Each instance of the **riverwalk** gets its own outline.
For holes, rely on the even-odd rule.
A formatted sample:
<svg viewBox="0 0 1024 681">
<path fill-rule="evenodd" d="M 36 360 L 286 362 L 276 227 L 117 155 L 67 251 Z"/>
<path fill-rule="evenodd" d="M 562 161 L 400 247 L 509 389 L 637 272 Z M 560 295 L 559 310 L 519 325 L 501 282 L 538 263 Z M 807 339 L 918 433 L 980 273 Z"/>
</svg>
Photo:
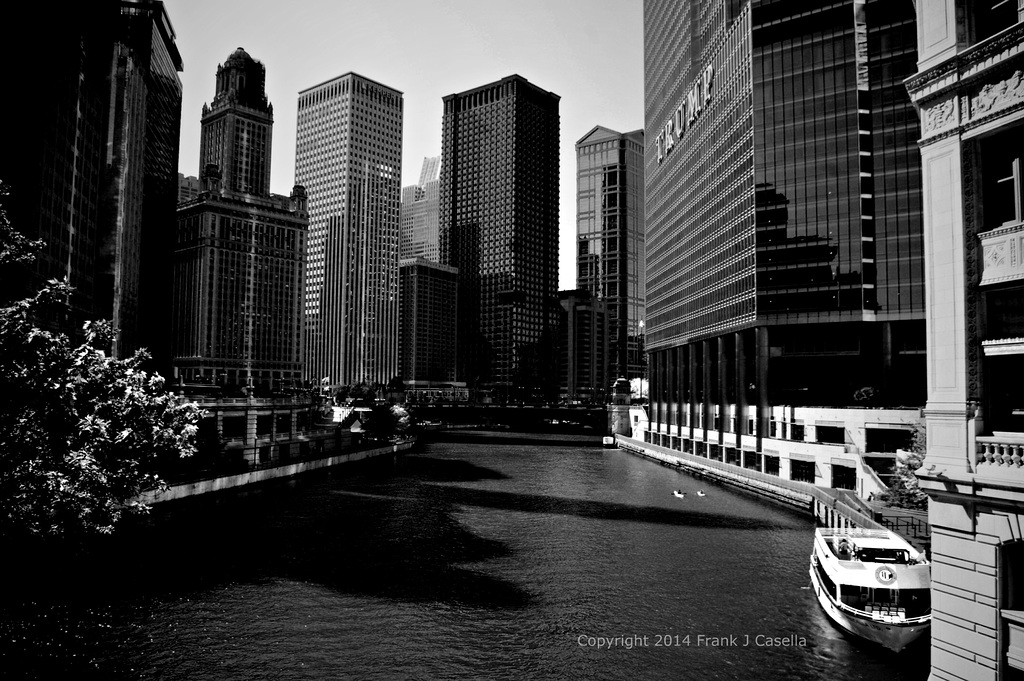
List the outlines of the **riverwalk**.
<svg viewBox="0 0 1024 681">
<path fill-rule="evenodd" d="M 622 435 L 615 435 L 616 445 L 621 449 L 659 462 L 664 465 L 680 469 L 698 477 L 704 477 L 740 488 L 789 506 L 805 510 L 813 514 L 820 525 L 834 527 L 855 527 L 892 530 L 903 537 L 917 549 L 927 551 L 930 547 L 930 533 L 925 514 L 884 507 L 880 504 L 863 501 L 854 494 L 801 482 L 786 480 L 772 475 L 641 441 Z"/>
<path fill-rule="evenodd" d="M 376 447 L 363 448 L 342 454 L 317 459 L 295 462 L 252 470 L 240 473 L 191 481 L 170 485 L 164 489 L 149 490 L 141 495 L 138 500 L 149 505 L 200 495 L 293 476 L 308 472 L 388 455 L 393 455 L 410 450 L 415 444 L 416 440 L 406 440 L 395 443 L 389 443 Z"/>
</svg>

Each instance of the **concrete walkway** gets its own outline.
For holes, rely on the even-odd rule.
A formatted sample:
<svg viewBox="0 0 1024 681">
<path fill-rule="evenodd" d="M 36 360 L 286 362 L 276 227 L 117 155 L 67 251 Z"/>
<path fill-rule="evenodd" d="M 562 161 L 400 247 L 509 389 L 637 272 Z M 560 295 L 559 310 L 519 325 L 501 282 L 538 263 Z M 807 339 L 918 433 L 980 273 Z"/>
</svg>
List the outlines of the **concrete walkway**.
<svg viewBox="0 0 1024 681">
<path fill-rule="evenodd" d="M 871 508 L 876 519 L 888 528 L 904 537 L 918 550 L 930 551 L 931 537 L 931 529 L 929 524 L 927 511 L 921 511 L 889 507 L 883 503 L 875 501 L 867 502 Z"/>
</svg>

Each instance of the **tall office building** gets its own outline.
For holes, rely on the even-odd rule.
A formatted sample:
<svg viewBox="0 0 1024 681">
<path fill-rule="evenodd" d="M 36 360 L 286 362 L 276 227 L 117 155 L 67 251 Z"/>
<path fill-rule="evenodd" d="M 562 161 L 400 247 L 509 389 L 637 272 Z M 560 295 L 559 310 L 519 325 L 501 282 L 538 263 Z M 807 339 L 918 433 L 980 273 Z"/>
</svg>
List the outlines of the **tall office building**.
<svg viewBox="0 0 1024 681">
<path fill-rule="evenodd" d="M 884 475 L 897 445 L 906 444 L 924 397 L 924 289 L 920 167 L 914 151 L 920 128 L 902 81 L 915 70 L 916 46 L 913 3 L 853 0 L 812 7 L 806 3 L 759 0 L 707 0 L 687 3 L 645 0 L 645 54 L 647 313 L 646 337 L 651 375 L 651 442 L 801 480 L 868 493 L 877 482 L 860 464 L 871 463 Z"/>
<path fill-rule="evenodd" d="M 178 204 L 195 199 L 200 194 L 200 182 L 198 177 L 194 176 L 186 176 L 182 173 L 178 173 Z"/>
<path fill-rule="evenodd" d="M 528 396 L 557 388 L 552 379 L 552 334 L 557 320 L 559 96 L 541 89 L 516 74 L 496 82 L 444 98 L 440 192 L 441 261 L 459 270 L 458 375 L 473 388 L 494 390 L 497 398 Z"/>
<path fill-rule="evenodd" d="M 561 309 L 558 339 L 559 355 L 560 399 L 573 402 L 607 403 L 615 378 L 612 372 L 612 350 L 614 330 L 610 301 L 585 290 L 560 291 L 559 298 Z"/>
<path fill-rule="evenodd" d="M 424 158 L 419 183 L 402 189 L 401 217 L 400 257 L 404 259 L 411 258 L 421 258 L 434 262 L 440 262 L 439 239 L 439 185 L 440 157 Z"/>
<path fill-rule="evenodd" d="M 921 117 L 920 151 L 924 181 L 925 277 L 927 284 L 928 362 L 927 455 L 917 474 L 922 488 L 929 496 L 934 624 L 931 635 L 931 680 L 971 679 L 1006 680 L 1024 678 L 1024 349 L 1024 124 L 1024 5 L 1019 2 L 967 2 L 960 0 L 917 2 L 919 50 L 917 73 L 906 82 Z"/>
<path fill-rule="evenodd" d="M 449 383 L 456 380 L 456 339 L 457 273 L 455 269 L 421 258 L 409 258 L 400 261 L 401 301 L 401 316 L 400 375 L 406 382 Z"/>
<path fill-rule="evenodd" d="M 403 100 L 400 92 L 352 72 L 299 92 L 295 181 L 307 189 L 309 200 L 309 233 L 305 311 L 306 378 L 330 385 L 345 385 L 363 381 L 385 384 L 398 375 L 399 301 L 399 231 Z"/>
<path fill-rule="evenodd" d="M 645 376 L 644 326 L 645 322 L 645 236 L 643 170 L 644 130 L 621 133 L 597 125 L 576 143 L 577 167 L 577 287 L 607 302 L 612 328 L 610 367 L 614 377 L 632 379 Z"/>
<path fill-rule="evenodd" d="M 297 185 L 289 198 L 269 192 L 273 114 L 264 89 L 265 67 L 239 47 L 217 70 L 215 96 L 211 105 L 203 105 L 201 136 L 202 186 L 198 196 L 179 205 L 173 266 L 174 303 L 172 309 L 175 372 L 182 381 L 268 389 L 295 386 L 302 380 L 302 307 L 307 229 L 305 190 Z"/>
<path fill-rule="evenodd" d="M 113 352 L 121 358 L 144 346 L 153 354 L 155 369 L 169 370 L 168 322 L 170 266 L 167 256 L 177 194 L 177 168 L 182 85 L 178 73 L 183 67 L 164 5 L 154 0 L 107 0 L 62 8 L 47 18 L 47 47 L 39 53 L 32 69 L 11 69 L 6 87 L 32 106 L 4 107 L 4 129 L 13 132 L 0 162 L 0 179 L 12 186 L 8 208 L 16 228 L 47 243 L 25 284 L 33 288 L 52 278 L 67 280 L 75 289 L 65 314 L 38 320 L 46 327 L 76 333 L 85 319 L 111 319 L 114 327 Z M 4 35 L 5 63 L 22 62 L 24 39 L 20 35 Z M 21 30 L 12 22 L 7 22 L 6 30 Z"/>
</svg>

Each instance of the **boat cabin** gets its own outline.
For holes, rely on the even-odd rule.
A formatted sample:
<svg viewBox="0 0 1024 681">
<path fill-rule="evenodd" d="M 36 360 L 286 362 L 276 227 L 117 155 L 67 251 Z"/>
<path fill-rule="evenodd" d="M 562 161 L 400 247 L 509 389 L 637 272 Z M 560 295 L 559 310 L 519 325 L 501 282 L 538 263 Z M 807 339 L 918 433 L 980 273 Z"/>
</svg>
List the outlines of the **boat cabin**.
<svg viewBox="0 0 1024 681">
<path fill-rule="evenodd" d="M 848 561 L 856 561 L 868 563 L 887 563 L 908 565 L 926 562 L 922 553 L 914 552 L 911 556 L 911 550 L 882 545 L 878 541 L 871 538 L 857 538 L 849 536 L 838 535 L 827 538 L 826 544 L 830 550 L 839 560 Z"/>
<path fill-rule="evenodd" d="M 930 598 L 928 574 L 924 554 L 916 551 L 908 544 L 883 530 L 856 529 L 851 531 L 819 531 L 824 545 L 838 561 L 839 572 L 830 574 L 821 560 L 815 564 L 819 579 L 826 591 L 844 607 L 861 613 L 870 619 L 888 622 L 901 622 L 930 614 Z"/>
</svg>

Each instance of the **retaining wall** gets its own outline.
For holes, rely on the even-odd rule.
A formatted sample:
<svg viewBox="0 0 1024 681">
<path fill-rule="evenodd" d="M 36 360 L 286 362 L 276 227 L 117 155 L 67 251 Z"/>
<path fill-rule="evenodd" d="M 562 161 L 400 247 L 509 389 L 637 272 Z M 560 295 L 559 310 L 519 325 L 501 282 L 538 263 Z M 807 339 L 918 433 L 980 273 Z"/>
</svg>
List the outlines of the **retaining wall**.
<svg viewBox="0 0 1024 681">
<path fill-rule="evenodd" d="M 394 444 L 308 461 L 299 462 L 232 475 L 169 486 L 166 490 L 151 490 L 140 495 L 139 500 L 147 504 L 152 504 L 185 498 L 192 496 L 264 482 L 269 480 L 294 476 L 307 472 L 409 450 L 416 442 L 412 440 Z"/>
</svg>

